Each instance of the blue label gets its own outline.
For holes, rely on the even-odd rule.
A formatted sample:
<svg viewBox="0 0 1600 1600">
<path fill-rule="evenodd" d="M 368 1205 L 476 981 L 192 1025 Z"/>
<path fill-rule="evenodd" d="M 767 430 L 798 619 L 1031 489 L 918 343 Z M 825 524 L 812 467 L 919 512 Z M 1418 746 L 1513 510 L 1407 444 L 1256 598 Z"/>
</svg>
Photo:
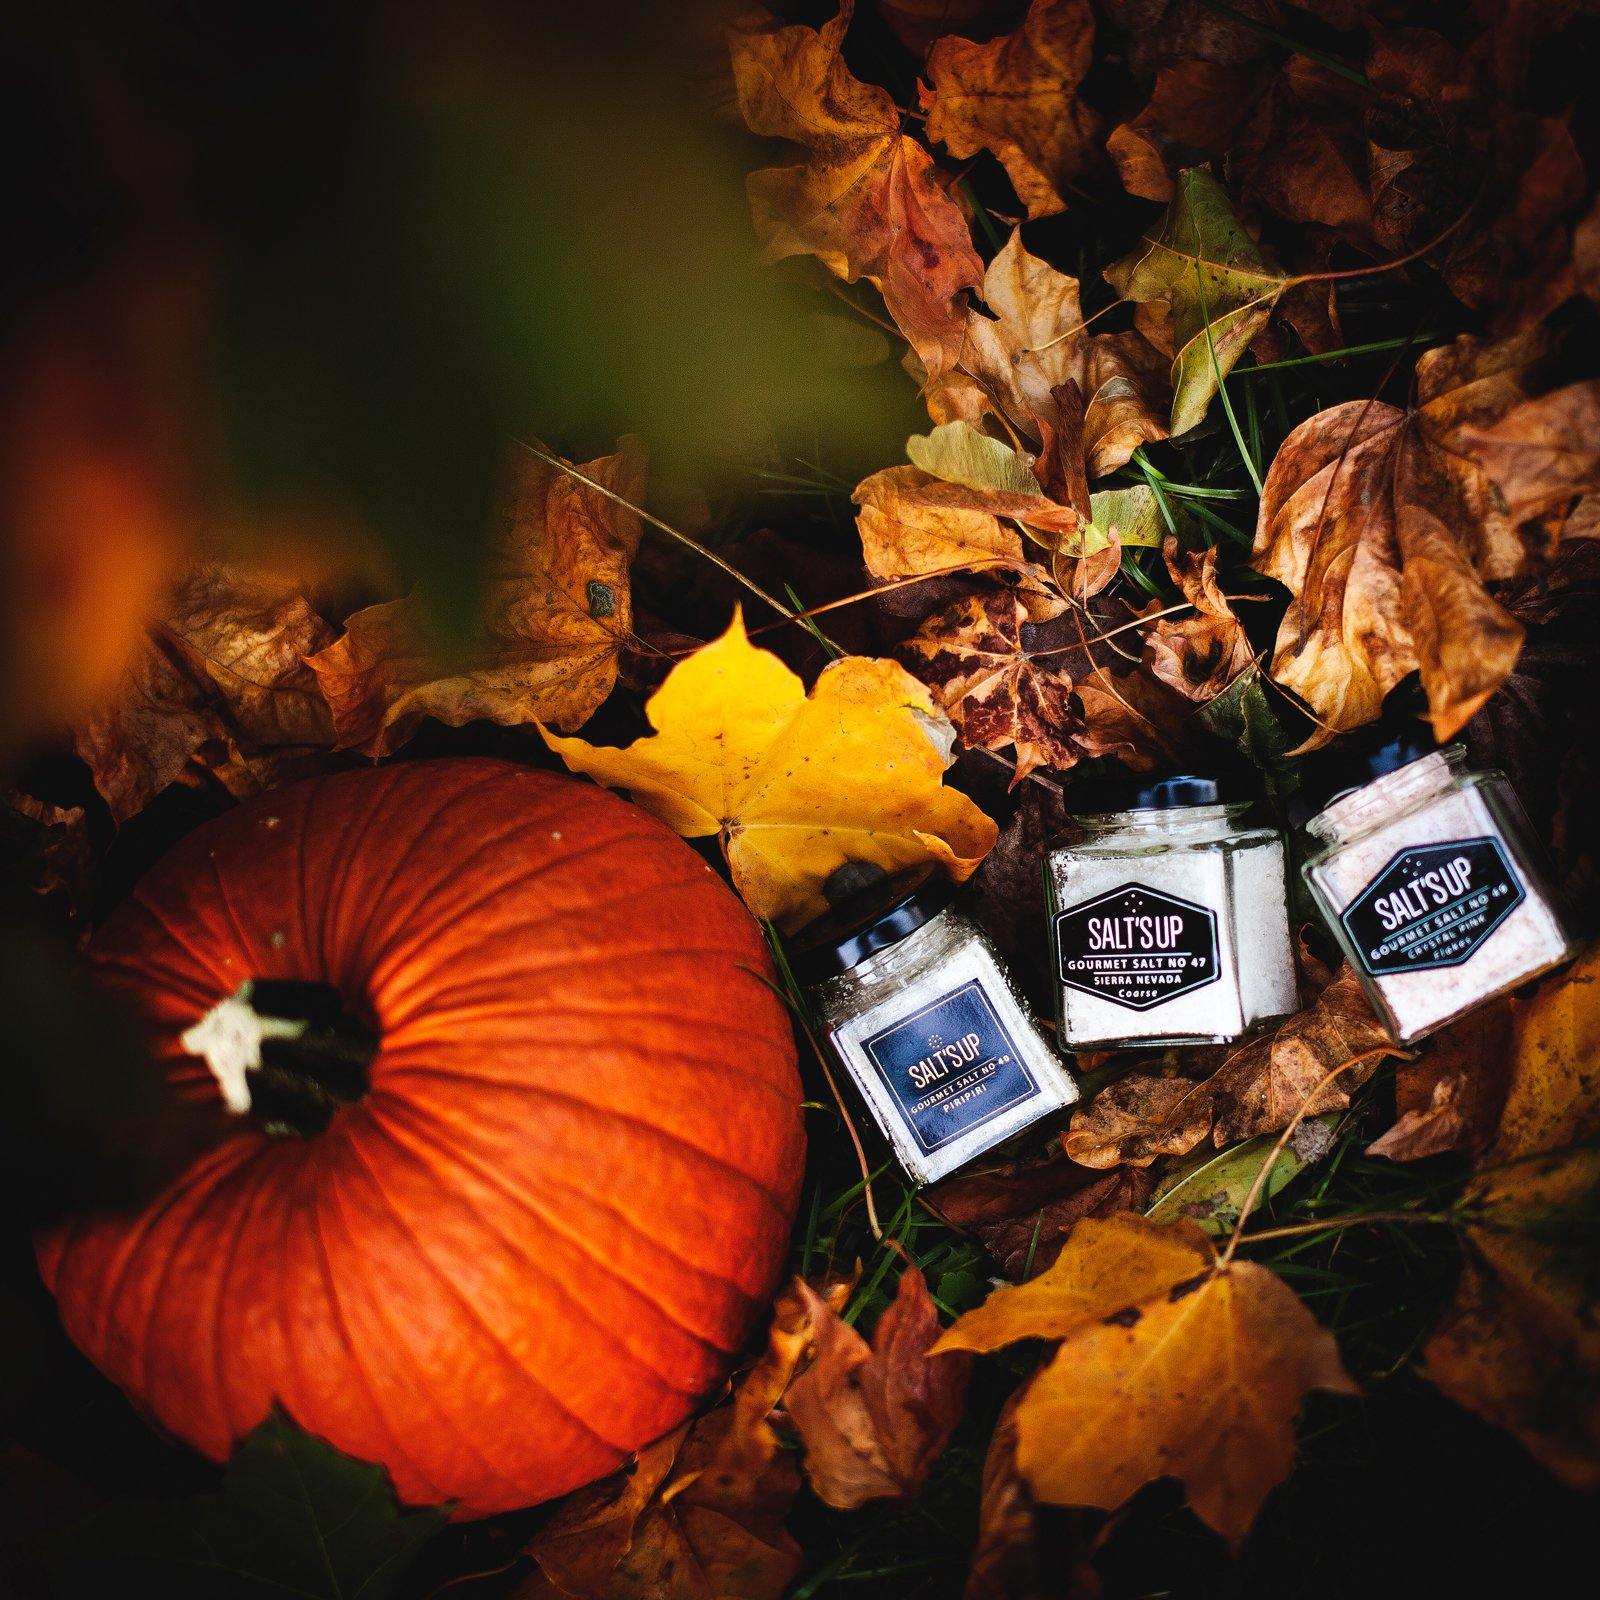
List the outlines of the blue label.
<svg viewBox="0 0 1600 1600">
<path fill-rule="evenodd" d="M 976 978 L 905 1019 L 864 1040 L 863 1047 L 892 1094 L 923 1152 L 931 1153 L 1041 1091 Z"/>
</svg>

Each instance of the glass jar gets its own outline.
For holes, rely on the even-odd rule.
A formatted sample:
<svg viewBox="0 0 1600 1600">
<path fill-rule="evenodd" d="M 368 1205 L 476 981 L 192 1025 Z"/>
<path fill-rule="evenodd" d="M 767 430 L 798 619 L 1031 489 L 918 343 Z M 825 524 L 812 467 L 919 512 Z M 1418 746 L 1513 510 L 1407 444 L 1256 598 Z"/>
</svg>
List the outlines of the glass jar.
<svg viewBox="0 0 1600 1600">
<path fill-rule="evenodd" d="M 807 984 L 832 1050 L 848 1073 L 907 1172 L 920 1182 L 935 1182 L 1047 1114 L 1076 1102 L 1078 1089 L 1034 1020 L 986 934 L 949 904 L 954 889 L 943 877 L 889 881 L 803 931 L 794 945 L 794 967 Z"/>
<path fill-rule="evenodd" d="M 1407 1044 L 1570 958 L 1577 946 L 1554 905 L 1530 826 L 1506 778 L 1496 771 L 1465 771 L 1462 746 L 1419 755 L 1334 799 L 1307 823 L 1322 846 L 1302 870 L 1327 924 L 1349 958 L 1376 1012 L 1397 1042 Z"/>
<path fill-rule="evenodd" d="M 1274 829 L 1245 826 L 1248 804 L 1222 804 L 1215 781 L 1186 775 L 1160 781 L 1139 792 L 1131 809 L 1077 818 L 1084 835 L 1080 842 L 1051 850 L 1045 866 L 1061 1044 L 1072 1051 L 1227 1042 L 1295 1009 L 1297 994 L 1286 902 L 1285 857 L 1282 838 Z"/>
</svg>

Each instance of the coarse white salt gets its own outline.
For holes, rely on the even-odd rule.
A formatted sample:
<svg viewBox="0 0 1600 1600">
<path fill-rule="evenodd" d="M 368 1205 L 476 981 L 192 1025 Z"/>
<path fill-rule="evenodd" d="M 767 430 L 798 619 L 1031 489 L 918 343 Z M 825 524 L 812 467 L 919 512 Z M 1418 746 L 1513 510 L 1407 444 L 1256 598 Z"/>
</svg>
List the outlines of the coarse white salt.
<svg viewBox="0 0 1600 1600">
<path fill-rule="evenodd" d="M 1307 824 L 1324 846 L 1302 868 L 1320 909 L 1357 973 L 1377 1014 L 1399 1044 L 1409 1043 L 1570 958 L 1577 948 L 1554 903 L 1527 819 L 1502 773 L 1465 771 L 1462 746 L 1423 755 L 1333 800 Z"/>
<path fill-rule="evenodd" d="M 1248 804 L 1220 804 L 1214 781 L 1182 776 L 1154 783 L 1129 810 L 1078 818 L 1085 838 L 1052 851 L 1045 865 L 1061 1043 L 1074 1050 L 1231 1041 L 1296 1007 L 1296 985 L 1286 906 L 1285 856 L 1278 832 L 1244 825 Z"/>
</svg>

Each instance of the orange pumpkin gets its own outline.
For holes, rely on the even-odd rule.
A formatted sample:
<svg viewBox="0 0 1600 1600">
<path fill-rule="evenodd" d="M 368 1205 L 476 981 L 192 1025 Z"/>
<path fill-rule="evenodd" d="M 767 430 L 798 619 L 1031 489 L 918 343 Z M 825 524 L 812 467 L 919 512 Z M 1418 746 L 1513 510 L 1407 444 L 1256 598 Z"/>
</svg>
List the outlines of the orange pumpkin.
<svg viewBox="0 0 1600 1600">
<path fill-rule="evenodd" d="M 84 1216 L 41 1237 L 38 1257 L 69 1334 L 159 1425 L 218 1459 L 274 1405 L 349 1454 L 386 1465 L 405 1501 L 454 1501 L 462 1518 L 534 1503 L 593 1480 L 678 1423 L 722 1376 L 770 1297 L 784 1260 L 804 1155 L 793 1038 L 758 927 L 707 865 L 663 826 L 602 790 L 496 761 L 448 760 L 350 772 L 278 790 L 199 829 L 151 871 L 94 940 L 97 974 L 149 1018 L 160 1064 L 185 1096 L 215 1104 L 219 1138 L 138 1215 Z M 223 1109 L 216 1076 L 179 1038 L 249 979 L 326 982 L 379 1038 L 365 1093 L 306 1081 L 312 1137 L 281 1137 Z M 275 1128 L 294 1122 L 298 1066 L 251 1076 L 275 1082 Z"/>
</svg>

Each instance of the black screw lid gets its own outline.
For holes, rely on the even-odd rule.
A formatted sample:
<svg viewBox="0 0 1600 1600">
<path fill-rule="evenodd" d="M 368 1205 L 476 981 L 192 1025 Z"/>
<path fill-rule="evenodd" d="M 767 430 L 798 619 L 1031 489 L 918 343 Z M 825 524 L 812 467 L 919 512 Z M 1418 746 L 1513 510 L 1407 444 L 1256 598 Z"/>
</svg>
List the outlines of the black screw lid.
<svg viewBox="0 0 1600 1600">
<path fill-rule="evenodd" d="M 1305 782 L 1289 805 L 1289 820 L 1299 828 L 1338 797 L 1428 755 L 1440 748 L 1426 719 L 1427 702 L 1418 677 L 1412 674 L 1386 696 L 1380 719 L 1343 736 L 1334 746 L 1307 758 L 1302 767 Z"/>
<path fill-rule="evenodd" d="M 1220 786 L 1215 779 L 1191 774 L 1182 774 L 1161 779 L 1137 788 L 1129 804 L 1129 809 L 1174 809 L 1219 804 L 1221 797 Z"/>
<path fill-rule="evenodd" d="M 788 943 L 791 965 L 797 978 L 806 984 L 850 970 L 872 955 L 899 942 L 948 907 L 956 888 L 944 874 L 930 867 L 881 879 L 847 898 L 796 934 Z"/>
</svg>

